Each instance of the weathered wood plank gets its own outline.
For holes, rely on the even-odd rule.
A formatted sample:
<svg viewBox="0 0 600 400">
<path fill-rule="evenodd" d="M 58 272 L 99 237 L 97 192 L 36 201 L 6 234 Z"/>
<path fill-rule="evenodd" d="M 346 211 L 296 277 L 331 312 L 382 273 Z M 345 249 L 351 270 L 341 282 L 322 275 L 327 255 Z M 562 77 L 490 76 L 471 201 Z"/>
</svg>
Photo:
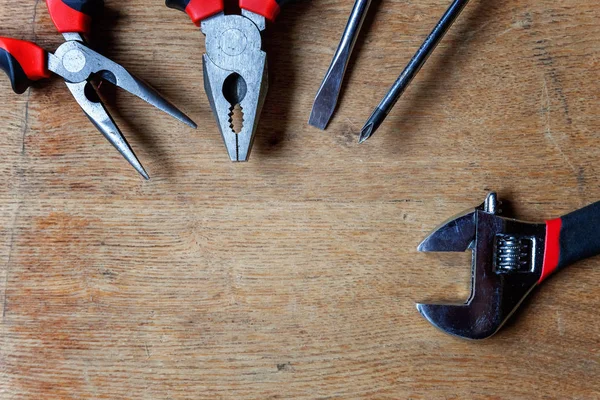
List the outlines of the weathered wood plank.
<svg viewBox="0 0 600 400">
<path fill-rule="evenodd" d="M 600 398 L 599 259 L 584 261 L 545 283 L 501 333 L 484 343 L 468 343 L 440 334 L 418 315 L 413 302 L 431 299 L 464 299 L 468 295 L 469 255 L 423 255 L 415 252 L 419 240 L 441 221 L 481 201 L 490 188 L 512 202 L 518 217 L 535 220 L 552 218 L 599 199 L 600 122 L 598 118 L 600 10 L 593 1 L 473 1 L 375 137 L 360 147 L 356 143 L 360 126 L 448 4 L 442 0 L 377 2 L 360 39 L 340 106 L 327 133 L 306 126 L 314 94 L 329 63 L 353 2 L 337 0 L 307 1 L 290 6 L 266 33 L 271 85 L 251 161 L 240 166 L 229 163 L 203 91 L 201 61 L 205 40 L 183 15 L 154 2 L 111 0 L 93 38 L 101 50 L 155 86 L 199 123 L 195 132 L 122 92 L 110 96 L 109 107 L 153 179 L 145 184 L 94 129 L 58 79 L 42 82 L 20 97 L 13 94 L 6 78 L 0 79 L 0 228 L 0 300 L 3 310 L 0 328 L 0 392 L 2 399 L 365 398 Z M 35 41 L 50 51 L 61 43 L 43 3 L 0 0 L 0 34 Z"/>
</svg>

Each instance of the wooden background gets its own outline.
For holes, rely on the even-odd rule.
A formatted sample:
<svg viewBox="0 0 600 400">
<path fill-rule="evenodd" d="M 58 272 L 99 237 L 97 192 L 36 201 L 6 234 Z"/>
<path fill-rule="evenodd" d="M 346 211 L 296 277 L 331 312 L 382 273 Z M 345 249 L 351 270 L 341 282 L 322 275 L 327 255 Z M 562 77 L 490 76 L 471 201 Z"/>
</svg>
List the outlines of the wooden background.
<svg viewBox="0 0 600 400">
<path fill-rule="evenodd" d="M 416 300 L 465 300 L 469 292 L 470 254 L 418 254 L 414 249 L 427 232 L 452 215 L 480 203 L 491 188 L 514 205 L 515 216 L 529 220 L 553 218 L 600 199 L 600 80 L 600 6 L 592 0 L 473 0 L 376 136 L 364 145 L 357 145 L 358 132 L 366 118 L 445 9 L 450 0 L 375 0 L 359 41 L 339 109 L 326 133 L 306 125 L 313 99 L 352 7 L 351 0 L 307 0 L 290 5 L 266 33 L 271 85 L 250 163 L 236 164 L 229 162 L 203 90 L 201 62 L 205 39 L 183 14 L 164 8 L 164 1 L 110 1 L 93 37 L 95 47 L 156 87 L 200 124 L 192 130 L 121 91 L 106 92 L 108 106 L 153 179 L 144 183 L 81 113 L 59 78 L 41 82 L 20 97 L 12 93 L 7 78 L 0 78 L 0 305 L 0 399 L 263 399 L 600 398 L 600 257 L 582 262 L 558 274 L 533 293 L 509 324 L 495 338 L 479 343 L 463 342 L 435 330 L 414 310 Z M 0 0 L 0 35 L 32 40 L 52 51 L 63 41 L 51 22 L 44 2 Z"/>
</svg>

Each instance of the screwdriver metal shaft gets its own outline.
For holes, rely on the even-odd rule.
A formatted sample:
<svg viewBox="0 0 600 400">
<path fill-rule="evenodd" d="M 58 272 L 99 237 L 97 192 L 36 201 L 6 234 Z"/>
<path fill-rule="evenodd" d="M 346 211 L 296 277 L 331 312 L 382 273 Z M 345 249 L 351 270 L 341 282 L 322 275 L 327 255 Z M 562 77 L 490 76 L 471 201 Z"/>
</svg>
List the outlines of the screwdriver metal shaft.
<svg viewBox="0 0 600 400">
<path fill-rule="evenodd" d="M 309 121 L 309 124 L 318 128 L 324 130 L 329 122 L 335 110 L 343 81 L 346 69 L 359 33 L 372 0 L 356 0 L 338 47 L 328 70 L 320 87 L 315 99 Z"/>
<path fill-rule="evenodd" d="M 446 33 L 455 21 L 467 4 L 469 0 L 454 0 L 450 6 L 416 53 L 388 92 L 369 118 L 361 131 L 359 143 L 363 143 L 371 137 L 383 122 L 391 110 L 415 77 Z"/>
</svg>

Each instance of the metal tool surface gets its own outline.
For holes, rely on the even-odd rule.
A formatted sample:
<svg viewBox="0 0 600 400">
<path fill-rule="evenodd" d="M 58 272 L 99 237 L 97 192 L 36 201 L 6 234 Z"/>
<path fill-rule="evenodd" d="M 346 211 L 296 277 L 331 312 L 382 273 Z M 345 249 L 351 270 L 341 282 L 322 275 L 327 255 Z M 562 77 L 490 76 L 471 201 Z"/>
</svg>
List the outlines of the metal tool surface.
<svg viewBox="0 0 600 400">
<path fill-rule="evenodd" d="M 186 12 L 195 24 L 200 27 L 206 38 L 206 53 L 203 58 L 204 88 L 231 161 L 248 161 L 268 88 L 267 54 L 262 50 L 262 41 L 261 32 L 265 30 L 267 20 L 274 21 L 281 7 L 288 0 L 240 0 L 241 15 L 225 15 L 223 0 L 200 1 L 188 0 L 166 0 L 167 7 Z M 234 117 L 235 112 L 243 114 L 241 126 L 235 126 Z"/>
<path fill-rule="evenodd" d="M 87 46 L 82 34 L 89 34 L 92 20 L 102 9 L 104 4 L 102 0 L 47 0 L 47 5 L 54 24 L 66 41 L 52 55 L 33 43 L 14 39 L 0 37 L 0 68 L 8 74 L 13 90 L 20 95 L 36 80 L 50 77 L 52 72 L 62 77 L 77 102 L 93 124 L 118 151 L 146 180 L 150 178 L 123 135 L 101 101 L 93 81 L 97 79 L 109 82 L 123 89 L 194 128 L 196 124 L 188 117 L 147 84 L 131 74 L 122 66 L 92 50 Z"/>
<path fill-rule="evenodd" d="M 345 74 L 353 49 L 370 6 L 372 0 L 356 0 L 341 39 L 330 66 L 316 95 L 309 120 L 309 124 L 322 130 L 326 128 L 335 110 L 340 93 Z"/>
<path fill-rule="evenodd" d="M 410 61 L 406 67 L 368 119 L 361 131 L 360 136 L 359 143 L 363 143 L 367 140 L 375 133 L 399 99 L 426 62 L 429 57 L 470 0 L 454 0 L 447 10 Z"/>
<path fill-rule="evenodd" d="M 430 234 L 417 248 L 422 252 L 461 252 L 471 248 L 473 253 L 471 294 L 465 304 L 417 304 L 417 309 L 429 322 L 446 333 L 467 339 L 485 339 L 496 333 L 514 312 L 529 293 L 554 272 L 579 260 L 600 254 L 600 201 L 558 219 L 539 224 L 524 222 L 500 216 L 499 203 L 495 193 L 490 193 L 482 205 L 467 211 L 444 223 Z"/>
</svg>

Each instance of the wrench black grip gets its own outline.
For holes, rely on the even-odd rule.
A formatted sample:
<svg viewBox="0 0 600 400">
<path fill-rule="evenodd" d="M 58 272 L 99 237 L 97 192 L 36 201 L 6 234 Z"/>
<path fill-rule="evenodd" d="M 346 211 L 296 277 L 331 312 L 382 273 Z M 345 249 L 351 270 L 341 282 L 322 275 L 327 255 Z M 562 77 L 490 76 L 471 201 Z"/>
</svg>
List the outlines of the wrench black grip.
<svg viewBox="0 0 600 400">
<path fill-rule="evenodd" d="M 56 27 L 60 33 L 74 32 L 73 33 L 89 34 L 93 18 L 98 17 L 102 12 L 104 5 L 104 0 L 46 0 L 51 17 Z"/>
<path fill-rule="evenodd" d="M 562 224 L 560 231 L 560 253 L 557 269 L 563 268 L 580 260 L 600 254 L 600 202 L 598 202 L 566 215 L 561 218 Z"/>
<path fill-rule="evenodd" d="M 600 254 L 600 202 L 598 202 L 566 215 L 558 219 L 552 220 L 546 222 L 546 232 L 545 251 L 541 278 L 540 283 L 554 272 L 578 261 Z"/>
<path fill-rule="evenodd" d="M 38 46 L 30 42 L 7 38 L 0 37 L 0 69 L 4 71 L 9 77 L 13 91 L 19 95 L 26 91 L 33 81 L 49 77 L 50 74 L 47 68 L 47 53 Z"/>
</svg>

